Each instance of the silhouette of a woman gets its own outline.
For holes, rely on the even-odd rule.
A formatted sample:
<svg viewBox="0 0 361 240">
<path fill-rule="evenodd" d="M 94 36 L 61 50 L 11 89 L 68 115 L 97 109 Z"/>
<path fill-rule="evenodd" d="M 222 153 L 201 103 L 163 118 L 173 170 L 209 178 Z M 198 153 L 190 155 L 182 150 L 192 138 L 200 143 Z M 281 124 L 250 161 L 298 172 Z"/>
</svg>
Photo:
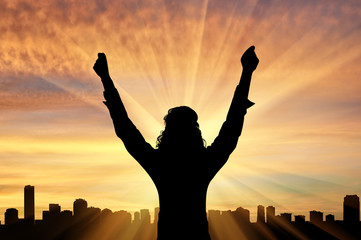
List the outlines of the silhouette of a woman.
<svg viewBox="0 0 361 240">
<path fill-rule="evenodd" d="M 199 240 L 210 239 L 206 211 L 206 196 L 209 183 L 226 162 L 236 146 L 243 127 L 244 117 L 248 108 L 254 104 L 248 100 L 248 95 L 252 73 L 256 68 L 259 61 L 254 51 L 254 45 L 246 50 L 241 59 L 243 70 L 239 84 L 236 89 L 226 120 L 223 124 L 218 136 L 210 146 L 205 147 L 197 121 L 198 117 L 195 111 L 188 107 L 182 106 L 170 109 L 164 118 L 165 128 L 157 140 L 157 149 L 148 144 L 129 118 L 118 92 L 110 77 L 105 53 L 99 53 L 93 68 L 100 78 L 104 87 L 105 104 L 109 110 L 117 136 L 122 140 L 127 150 L 147 172 L 155 184 L 158 191 L 160 208 L 158 224 L 158 240 L 190 239 Z"/>
</svg>

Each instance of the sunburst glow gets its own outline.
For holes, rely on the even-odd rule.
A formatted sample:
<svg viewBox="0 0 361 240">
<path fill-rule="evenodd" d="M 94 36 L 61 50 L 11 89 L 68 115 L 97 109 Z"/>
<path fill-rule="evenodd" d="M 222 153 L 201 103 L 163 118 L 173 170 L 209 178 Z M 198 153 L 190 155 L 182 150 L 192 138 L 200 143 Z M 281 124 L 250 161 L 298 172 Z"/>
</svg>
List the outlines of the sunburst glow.
<svg viewBox="0 0 361 240">
<path fill-rule="evenodd" d="M 337 219 L 342 219 L 341 199 L 347 194 L 360 194 L 360 127 L 361 113 L 360 109 L 361 5 L 359 1 L 222 1 L 210 0 L 192 1 L 132 0 L 112 1 L 50 1 L 4 0 L 0 2 L 2 13 L 0 17 L 0 131 L 0 197 L 1 221 L 5 207 L 19 207 L 23 205 L 22 189 L 26 184 L 36 185 L 36 218 L 41 218 L 41 212 L 49 202 L 57 202 L 69 210 L 75 198 L 82 197 L 96 207 L 134 211 L 157 206 L 156 190 L 148 176 L 127 153 L 122 144 L 115 136 L 110 118 L 103 103 L 102 86 L 92 67 L 99 51 L 107 54 L 111 74 L 131 118 L 152 146 L 163 127 L 163 117 L 170 107 L 188 105 L 197 111 L 204 139 L 210 144 L 216 136 L 225 117 L 242 69 L 239 60 L 242 53 L 249 45 L 255 45 L 260 64 L 253 77 L 249 98 L 257 104 L 248 111 L 243 132 L 236 150 L 210 186 L 207 204 L 210 209 L 234 209 L 240 206 L 250 209 L 253 221 L 257 204 L 274 205 L 277 211 L 286 211 L 305 215 L 313 209 L 334 213 Z"/>
</svg>

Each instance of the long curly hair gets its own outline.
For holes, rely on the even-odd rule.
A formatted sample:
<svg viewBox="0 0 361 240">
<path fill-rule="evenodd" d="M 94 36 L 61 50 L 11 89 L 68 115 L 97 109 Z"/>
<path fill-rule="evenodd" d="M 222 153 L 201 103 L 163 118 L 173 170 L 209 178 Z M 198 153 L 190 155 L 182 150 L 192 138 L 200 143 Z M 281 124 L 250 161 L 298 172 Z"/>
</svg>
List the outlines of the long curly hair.
<svg viewBox="0 0 361 240">
<path fill-rule="evenodd" d="M 156 145 L 158 149 L 165 150 L 169 150 L 180 147 L 185 147 L 192 150 L 206 148 L 206 142 L 202 137 L 198 122 L 197 123 L 198 118 L 197 114 L 194 110 L 189 107 L 185 106 L 179 106 L 168 110 L 168 114 L 164 118 L 165 128 L 158 137 Z"/>
</svg>

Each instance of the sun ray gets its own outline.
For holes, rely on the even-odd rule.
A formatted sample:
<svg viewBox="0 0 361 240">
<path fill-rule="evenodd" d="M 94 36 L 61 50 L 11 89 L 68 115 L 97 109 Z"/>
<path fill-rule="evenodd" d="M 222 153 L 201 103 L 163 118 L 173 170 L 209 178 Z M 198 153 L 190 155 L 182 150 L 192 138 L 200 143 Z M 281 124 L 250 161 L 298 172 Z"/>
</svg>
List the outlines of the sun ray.
<svg viewBox="0 0 361 240">
<path fill-rule="evenodd" d="M 160 109 L 164 109 L 166 104 L 167 106 L 169 103 L 169 98 L 170 98 L 169 94 L 166 90 L 169 88 L 168 83 L 165 78 L 165 77 L 160 69 L 160 63 L 158 58 L 159 58 L 156 53 L 156 50 L 151 40 L 151 33 L 149 32 L 148 25 L 145 19 L 141 16 L 140 17 L 137 11 L 137 14 L 142 20 L 144 26 L 143 31 L 147 41 L 147 46 L 149 46 L 149 52 L 151 52 L 151 56 L 152 60 L 155 64 L 155 68 L 157 72 L 157 76 L 153 77 L 149 76 L 152 74 L 147 74 L 150 78 L 149 80 L 153 82 L 159 80 L 162 82 L 162 89 L 157 91 L 154 89 L 155 83 L 153 83 L 150 85 L 152 88 L 152 93 Z M 161 96 L 158 95 L 161 94 Z M 147 57 L 149 56 L 144 56 Z"/>
<path fill-rule="evenodd" d="M 291 67 L 287 67 L 290 63 L 285 59 L 289 59 L 291 55 L 298 52 L 299 44 L 296 44 L 285 52 L 283 57 L 280 58 L 269 66 L 262 72 L 258 73 L 257 78 L 262 80 L 262 88 L 267 90 L 267 95 L 262 98 L 266 98 L 269 100 L 263 102 L 263 110 L 266 110 L 279 103 L 286 97 L 293 95 L 298 90 L 310 85 L 315 82 L 325 77 L 331 73 L 327 70 L 329 69 L 336 70 L 355 59 L 361 55 L 361 50 L 358 44 L 351 43 L 349 42 L 352 38 L 344 40 L 336 46 L 333 51 L 325 53 L 321 52 L 319 56 L 313 58 L 314 64 L 327 60 L 327 65 L 322 65 L 312 69 L 307 68 L 300 66 L 297 68 Z M 317 34 L 318 30 L 310 32 L 299 41 L 301 43 L 308 42 L 309 46 L 303 46 L 303 49 L 308 49 L 308 54 L 310 54 L 318 43 L 308 39 L 313 39 L 314 35 Z M 303 52 L 301 56 L 297 56 L 298 59 L 307 58 Z M 273 80 L 274 76 L 282 80 L 277 83 Z M 259 88 L 260 83 L 255 82 L 254 88 Z M 261 98 L 261 93 L 257 94 L 256 98 Z M 274 73 L 278 71 L 278 75 Z M 292 83 L 290 79 L 290 78 L 292 78 Z"/>
<path fill-rule="evenodd" d="M 174 70 L 178 67 L 174 58 L 171 54 L 175 54 L 174 47 L 177 43 L 171 36 L 173 28 L 170 27 L 170 18 L 171 14 L 167 8 L 166 4 L 166 0 L 161 0 L 162 16 L 162 31 L 164 39 L 165 46 L 164 47 L 165 51 L 170 51 L 169 53 L 165 54 L 163 63 L 164 63 L 163 69 L 164 69 L 166 80 L 164 80 L 168 82 L 169 89 L 168 87 L 168 96 L 170 96 L 170 104 L 175 106 L 177 102 L 179 102 L 177 95 L 175 94 L 177 91 L 177 87 L 174 83 L 178 78 L 176 75 Z"/>
<path fill-rule="evenodd" d="M 145 129 L 150 129 L 155 126 L 161 128 L 159 121 L 154 119 L 153 115 L 149 113 L 149 111 L 143 106 L 122 87 L 115 83 L 118 89 L 122 96 L 126 96 L 124 97 L 139 111 L 141 115 L 146 116 L 149 121 L 147 121 Z M 95 107 L 100 110 L 105 112 L 106 110 L 105 108 L 101 108 L 98 102 L 94 102 L 94 100 L 87 98 L 82 95 L 78 94 L 76 90 L 74 90 L 63 84 L 61 79 L 56 80 L 54 79 L 46 79 L 44 75 L 43 78 L 50 82 L 58 87 L 82 100 L 88 104 Z M 63 36 L 67 38 L 69 43 L 70 43 L 79 49 L 89 58 L 91 58 L 87 52 L 72 39 L 66 32 L 61 30 L 60 28 L 55 25 L 57 30 L 63 34 Z M 149 78 L 143 76 L 143 78 L 148 84 Z M 150 87 L 154 96 L 156 95 L 152 87 Z M 141 66 L 140 69 L 144 69 Z M 141 72 L 145 75 L 143 71 Z M 154 98 L 157 99 L 159 98 Z"/>
<path fill-rule="evenodd" d="M 205 104 L 210 97 L 214 92 L 219 82 L 222 82 L 222 79 L 218 77 L 221 71 L 222 73 L 220 66 L 222 66 L 221 61 L 224 55 L 228 53 L 227 51 L 229 40 L 230 33 L 231 34 L 240 30 L 238 29 L 242 29 L 246 26 L 244 23 L 239 27 L 239 22 L 235 22 L 236 18 L 236 13 L 239 6 L 239 1 L 236 1 L 232 8 L 231 12 L 227 18 L 227 23 L 223 32 L 222 36 L 219 41 L 217 51 L 212 61 L 213 61 L 210 73 L 206 75 L 209 86 L 209 91 L 202 91 L 199 95 L 199 102 Z M 253 7 L 253 10 L 256 6 L 256 3 Z"/>
<path fill-rule="evenodd" d="M 194 94 L 196 80 L 200 62 L 201 55 L 202 45 L 204 35 L 208 6 L 209 2 L 208 0 L 204 0 L 200 11 L 200 15 L 198 22 L 198 24 L 194 26 L 192 30 L 193 34 L 192 38 L 194 43 L 192 47 L 192 52 L 193 56 L 191 61 L 188 63 L 190 66 L 188 70 L 189 72 L 186 77 L 187 78 L 186 85 L 184 100 L 185 105 L 190 105 L 194 102 L 194 98 L 195 92 Z"/>
</svg>

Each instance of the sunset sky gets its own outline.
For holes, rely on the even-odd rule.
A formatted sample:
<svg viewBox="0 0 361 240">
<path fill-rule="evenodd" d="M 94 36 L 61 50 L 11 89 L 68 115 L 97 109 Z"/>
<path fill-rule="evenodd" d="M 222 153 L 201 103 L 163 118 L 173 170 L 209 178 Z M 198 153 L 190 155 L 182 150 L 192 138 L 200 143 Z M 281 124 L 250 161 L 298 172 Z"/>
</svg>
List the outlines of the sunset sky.
<svg viewBox="0 0 361 240">
<path fill-rule="evenodd" d="M 253 44 L 260 62 L 252 80 L 249 99 L 256 103 L 247 113 L 243 132 L 236 149 L 227 163 L 211 182 L 208 192 L 207 209 L 233 210 L 240 206 L 249 209 L 254 221 L 257 205 L 276 206 L 276 213 L 285 212 L 308 215 L 308 211 L 315 210 L 335 214 L 336 219 L 342 219 L 342 201 L 346 194 L 361 194 L 361 2 L 357 0 L 284 1 L 260 0 L 237 1 L 233 0 L 185 0 L 181 1 L 153 0 L 22 1 L 14 0 L 0 0 L 0 220 L 2 224 L 5 210 L 11 207 L 19 208 L 19 217 L 23 218 L 23 187 L 29 184 L 35 186 L 36 219 L 41 219 L 41 212 L 48 208 L 48 203 L 58 203 L 65 209 L 71 209 L 75 198 L 86 198 L 89 206 L 134 212 L 144 208 L 154 209 L 158 204 L 158 196 L 154 185 L 144 170 L 126 151 L 122 143 L 115 135 L 109 114 L 103 103 L 102 85 L 92 68 L 99 51 L 107 54 L 110 72 L 130 117 L 149 143 L 155 146 L 156 138 L 164 127 L 163 118 L 169 108 L 187 104 L 197 112 L 203 136 L 209 145 L 213 142 L 225 117 L 242 69 L 239 59 L 247 48 Z"/>
</svg>

